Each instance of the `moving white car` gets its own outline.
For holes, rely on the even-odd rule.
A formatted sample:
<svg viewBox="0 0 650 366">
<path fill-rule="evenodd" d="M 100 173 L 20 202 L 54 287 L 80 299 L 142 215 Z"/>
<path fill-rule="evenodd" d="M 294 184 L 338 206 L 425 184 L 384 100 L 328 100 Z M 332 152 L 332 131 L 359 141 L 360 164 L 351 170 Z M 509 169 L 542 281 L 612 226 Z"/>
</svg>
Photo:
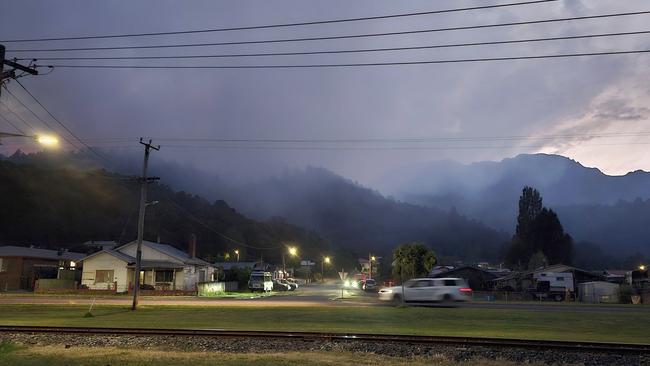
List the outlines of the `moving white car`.
<svg viewBox="0 0 650 366">
<path fill-rule="evenodd" d="M 456 278 L 417 278 L 406 281 L 403 286 L 401 285 L 379 289 L 379 300 L 389 301 L 411 303 L 443 302 L 454 302 L 471 301 L 472 290 L 464 279 Z"/>
</svg>

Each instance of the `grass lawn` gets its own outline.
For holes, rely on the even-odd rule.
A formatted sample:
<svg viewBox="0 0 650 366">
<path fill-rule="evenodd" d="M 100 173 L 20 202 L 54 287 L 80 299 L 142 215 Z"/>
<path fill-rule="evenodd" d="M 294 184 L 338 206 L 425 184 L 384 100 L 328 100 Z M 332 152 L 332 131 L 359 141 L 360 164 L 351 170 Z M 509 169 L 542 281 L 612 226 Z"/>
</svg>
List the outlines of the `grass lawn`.
<svg viewBox="0 0 650 366">
<path fill-rule="evenodd" d="M 208 328 L 250 330 L 324 331 L 339 332 L 411 334 L 430 335 L 500 337 L 513 338 L 650 343 L 650 337 L 647 326 L 650 322 L 650 311 L 617 313 L 564 311 L 536 311 L 507 309 L 395 307 L 250 307 L 142 306 L 136 313 L 123 306 L 98 306 L 93 311 L 94 317 L 83 317 L 89 307 L 74 305 L 0 305 L 0 325 L 32 325 L 57 326 L 183 328 Z"/>
<path fill-rule="evenodd" d="M 194 366 L 221 365 L 226 366 L 245 365 L 268 366 L 328 365 L 353 365 L 358 366 L 369 365 L 404 366 L 408 365 L 419 366 L 429 365 L 444 366 L 474 365 L 483 366 L 514 366 L 516 363 L 501 361 L 473 360 L 467 363 L 458 363 L 448 360 L 443 356 L 435 356 L 424 358 L 419 357 L 407 359 L 360 353 L 336 352 L 308 352 L 264 353 L 260 354 L 250 353 L 183 352 L 175 351 L 149 350 L 138 350 L 106 347 L 102 348 L 74 347 L 66 349 L 62 346 L 35 346 L 24 347 L 0 342 L 0 364 L 16 366 L 34 366 L 38 365 L 63 366 L 81 365 L 90 366 L 122 365 L 126 366 L 147 365 L 181 366 L 190 364 Z"/>
</svg>

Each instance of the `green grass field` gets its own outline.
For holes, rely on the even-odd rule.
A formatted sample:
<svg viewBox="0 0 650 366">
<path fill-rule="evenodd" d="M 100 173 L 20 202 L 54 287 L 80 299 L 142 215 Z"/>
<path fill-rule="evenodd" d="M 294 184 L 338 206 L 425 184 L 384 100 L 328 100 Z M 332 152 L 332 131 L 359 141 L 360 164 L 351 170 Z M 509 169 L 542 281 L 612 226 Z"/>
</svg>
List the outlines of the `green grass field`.
<svg viewBox="0 0 650 366">
<path fill-rule="evenodd" d="M 464 336 L 501 337 L 513 338 L 650 343 L 650 337 L 647 326 L 650 322 L 650 311 L 611 313 L 604 312 L 538 311 L 504 309 L 392 307 L 211 307 L 142 306 L 136 313 L 122 306 L 98 306 L 93 311 L 93 317 L 84 317 L 88 307 L 73 305 L 0 305 L 0 325 L 28 325 L 61 326 L 178 328 L 208 328 L 250 330 L 311 331 Z"/>
</svg>

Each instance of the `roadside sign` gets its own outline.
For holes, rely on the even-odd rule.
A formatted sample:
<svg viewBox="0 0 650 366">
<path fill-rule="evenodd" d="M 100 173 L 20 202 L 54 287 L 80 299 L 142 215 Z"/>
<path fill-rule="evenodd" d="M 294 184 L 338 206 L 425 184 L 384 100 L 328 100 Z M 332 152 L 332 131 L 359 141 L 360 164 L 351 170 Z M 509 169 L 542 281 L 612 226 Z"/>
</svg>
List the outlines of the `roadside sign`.
<svg viewBox="0 0 650 366">
<path fill-rule="evenodd" d="M 341 280 L 345 280 L 347 277 L 348 273 L 346 272 L 340 271 L 342 272 L 338 272 L 339 275 Z"/>
</svg>

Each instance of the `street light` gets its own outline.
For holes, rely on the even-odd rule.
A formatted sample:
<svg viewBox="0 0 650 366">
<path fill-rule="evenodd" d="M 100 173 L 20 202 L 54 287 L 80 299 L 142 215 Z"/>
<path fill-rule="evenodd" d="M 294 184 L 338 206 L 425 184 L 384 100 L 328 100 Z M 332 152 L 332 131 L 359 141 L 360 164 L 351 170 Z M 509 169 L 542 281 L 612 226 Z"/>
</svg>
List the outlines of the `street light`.
<svg viewBox="0 0 650 366">
<path fill-rule="evenodd" d="M 58 138 L 54 136 L 50 135 L 29 135 L 9 133 L 4 132 L 0 132 L 0 138 L 7 137 L 24 137 L 33 138 L 37 142 L 42 145 L 50 148 L 57 147 L 59 143 Z"/>
<path fill-rule="evenodd" d="M 297 248 L 295 247 L 287 247 L 287 250 L 289 254 L 293 257 L 297 256 L 298 252 Z M 285 254 L 284 252 L 282 253 L 283 269 L 284 275 L 286 275 L 286 265 Z"/>
<path fill-rule="evenodd" d="M 237 262 L 239 262 L 240 258 L 239 254 L 240 256 L 240 254 L 239 250 L 234 250 L 235 255 L 236 253 L 237 258 Z"/>
<path fill-rule="evenodd" d="M 54 136 L 48 135 L 38 135 L 34 138 L 36 138 L 37 142 L 46 147 L 54 147 L 58 146 L 59 142 L 58 138 Z"/>
<path fill-rule="evenodd" d="M 376 257 L 369 254 L 369 278 L 372 279 L 372 262 L 375 261 L 376 261 Z"/>
<path fill-rule="evenodd" d="M 644 271 L 645 271 L 646 267 L 645 265 L 640 265 L 639 268 L 639 270 Z"/>
<path fill-rule="evenodd" d="M 324 283 L 324 265 L 326 264 L 330 264 L 331 260 L 329 256 L 325 256 L 324 258 L 323 256 L 323 260 L 321 263 L 321 278 Z"/>
</svg>

